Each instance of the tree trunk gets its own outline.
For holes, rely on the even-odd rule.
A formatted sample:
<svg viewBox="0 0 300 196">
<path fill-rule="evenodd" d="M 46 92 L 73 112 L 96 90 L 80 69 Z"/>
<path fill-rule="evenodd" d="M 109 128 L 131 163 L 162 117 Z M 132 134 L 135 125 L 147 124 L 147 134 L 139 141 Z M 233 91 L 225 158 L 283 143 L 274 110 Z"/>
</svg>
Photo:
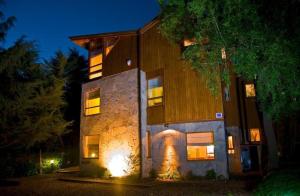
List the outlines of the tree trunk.
<svg viewBox="0 0 300 196">
<path fill-rule="evenodd" d="M 268 163 L 267 167 L 268 171 L 274 169 L 278 168 L 278 150 L 277 143 L 276 139 L 275 134 L 272 123 L 272 120 L 268 118 L 265 112 L 263 112 L 263 118 L 264 130 L 268 148 Z"/>
</svg>

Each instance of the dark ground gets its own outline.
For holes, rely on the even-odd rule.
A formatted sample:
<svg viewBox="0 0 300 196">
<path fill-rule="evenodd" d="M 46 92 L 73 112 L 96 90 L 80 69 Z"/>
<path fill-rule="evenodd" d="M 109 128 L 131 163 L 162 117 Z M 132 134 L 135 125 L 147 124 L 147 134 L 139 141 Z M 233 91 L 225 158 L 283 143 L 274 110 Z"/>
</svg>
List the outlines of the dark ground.
<svg viewBox="0 0 300 196">
<path fill-rule="evenodd" d="M 140 187 L 124 185 L 108 185 L 96 183 L 82 183 L 59 181 L 55 175 L 47 175 L 43 176 L 36 176 L 13 179 L 16 183 L 11 184 L 7 183 L 0 186 L 0 196 L 13 195 L 20 195 L 24 196 L 29 195 L 54 195 L 52 196 L 69 195 L 73 196 L 82 195 L 86 196 L 93 195 L 101 195 L 105 196 L 112 195 L 142 195 L 144 196 L 149 195 L 154 196 L 163 195 L 161 196 L 170 195 L 170 196 L 177 195 L 246 195 L 250 195 L 251 192 L 248 185 L 249 181 L 239 180 L 231 180 L 226 182 L 222 181 L 206 180 L 194 183 L 159 183 L 150 187 Z"/>
</svg>

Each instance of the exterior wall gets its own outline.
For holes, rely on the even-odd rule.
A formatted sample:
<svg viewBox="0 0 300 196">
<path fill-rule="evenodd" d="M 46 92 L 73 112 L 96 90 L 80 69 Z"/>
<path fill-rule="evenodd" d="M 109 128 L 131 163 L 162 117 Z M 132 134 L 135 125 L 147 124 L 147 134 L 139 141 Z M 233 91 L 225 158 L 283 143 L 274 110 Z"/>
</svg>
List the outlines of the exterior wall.
<svg viewBox="0 0 300 196">
<path fill-rule="evenodd" d="M 233 136 L 234 154 L 228 154 L 229 173 L 234 175 L 238 175 L 242 174 L 241 155 L 241 147 L 240 145 L 242 140 L 241 131 L 239 128 L 240 127 L 227 127 L 227 134 Z"/>
<path fill-rule="evenodd" d="M 210 91 L 206 86 L 206 79 L 181 58 L 181 49 L 179 45 L 169 43 L 159 32 L 156 25 L 141 34 L 141 49 L 140 53 L 141 59 L 141 69 L 147 74 L 161 69 L 163 70 L 164 98 L 163 108 L 159 114 L 158 111 L 159 107 L 152 107 L 148 109 L 148 114 L 149 124 L 176 123 L 197 122 L 202 121 L 221 120 L 216 118 L 216 113 L 223 113 L 222 95 L 221 92 L 216 96 L 211 95 Z"/>
<path fill-rule="evenodd" d="M 180 124 L 169 124 L 168 127 L 161 125 L 153 125 L 147 126 L 147 130 L 151 131 L 151 136 L 152 144 L 151 149 L 152 153 L 151 160 L 147 160 L 147 164 L 151 163 L 152 168 L 156 170 L 159 174 L 164 174 L 168 168 L 177 169 L 181 175 L 186 175 L 188 171 L 192 171 L 194 175 L 205 175 L 207 170 L 214 169 L 217 175 L 222 175 L 226 178 L 228 178 L 227 163 L 227 157 L 224 126 L 224 121 L 212 121 L 210 122 L 184 123 Z M 215 158 L 214 160 L 188 161 L 187 159 L 186 144 L 186 133 L 195 132 L 200 132 L 203 131 L 203 132 L 210 131 L 214 131 Z M 144 170 L 143 176 L 147 176 L 149 171 Z M 146 143 L 143 143 L 143 152 L 146 148 Z M 143 141 L 146 141 L 145 137 L 143 134 Z"/>
<path fill-rule="evenodd" d="M 92 169 L 96 166 L 101 166 L 109 169 L 110 162 L 115 155 L 128 156 L 132 153 L 132 155 L 138 156 L 139 152 L 139 136 L 138 105 L 137 69 L 131 69 L 133 70 L 126 71 L 119 74 L 106 77 L 87 83 L 82 86 L 82 104 L 81 113 L 80 153 L 81 163 L 80 161 L 81 170 L 83 171 Z M 96 88 L 100 88 L 101 110 L 101 114 L 90 116 L 84 116 L 84 105 L 86 93 Z M 83 158 L 83 138 L 87 135 L 99 135 L 99 159 L 87 159 Z"/>
</svg>

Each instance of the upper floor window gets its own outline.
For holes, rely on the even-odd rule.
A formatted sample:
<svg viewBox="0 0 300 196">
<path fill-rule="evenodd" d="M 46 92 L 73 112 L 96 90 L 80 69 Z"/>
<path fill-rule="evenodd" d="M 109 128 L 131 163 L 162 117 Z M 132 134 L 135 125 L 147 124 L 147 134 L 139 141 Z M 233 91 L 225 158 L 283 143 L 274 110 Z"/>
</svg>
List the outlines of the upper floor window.
<svg viewBox="0 0 300 196">
<path fill-rule="evenodd" d="M 256 95 L 255 88 L 254 84 L 245 84 L 245 91 L 247 99 L 249 97 L 255 97 Z"/>
<path fill-rule="evenodd" d="M 84 158 L 98 158 L 99 156 L 99 135 L 93 135 L 91 136 L 84 136 L 84 140 L 83 143 L 84 145 L 83 150 L 83 154 Z"/>
<path fill-rule="evenodd" d="M 260 129 L 256 128 L 251 128 L 250 131 L 250 141 L 253 142 L 260 142 L 261 140 L 260 133 Z"/>
<path fill-rule="evenodd" d="M 102 68 L 103 54 L 101 49 L 99 50 L 95 50 L 90 52 L 89 72 L 89 79 L 93 79 L 98 78 L 102 76 Z"/>
<path fill-rule="evenodd" d="M 100 113 L 100 90 L 98 89 L 87 93 L 86 101 L 85 106 L 85 115 L 92 115 Z"/>
<path fill-rule="evenodd" d="M 214 159 L 214 137 L 213 132 L 197 132 L 195 133 L 187 133 L 187 160 L 210 160 Z"/>
<path fill-rule="evenodd" d="M 231 135 L 230 134 L 227 138 L 228 146 L 228 154 L 234 154 L 235 151 L 234 150 L 233 136 Z"/>
<path fill-rule="evenodd" d="M 163 100 L 163 81 L 161 76 L 159 76 L 152 78 L 148 79 L 147 86 L 148 84 L 148 106 L 153 106 L 162 104 Z"/>
<path fill-rule="evenodd" d="M 195 38 L 189 39 L 185 38 L 183 41 L 183 46 L 186 47 L 193 45 L 195 45 L 197 43 Z"/>
</svg>

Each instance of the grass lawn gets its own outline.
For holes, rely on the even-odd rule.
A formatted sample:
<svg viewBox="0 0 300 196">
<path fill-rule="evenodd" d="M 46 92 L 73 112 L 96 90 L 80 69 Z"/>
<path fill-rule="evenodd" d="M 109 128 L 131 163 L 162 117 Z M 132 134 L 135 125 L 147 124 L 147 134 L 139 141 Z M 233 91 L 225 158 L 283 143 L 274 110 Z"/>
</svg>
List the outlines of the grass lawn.
<svg viewBox="0 0 300 196">
<path fill-rule="evenodd" d="M 286 196 L 299 196 L 300 194 L 300 170 L 298 169 L 296 170 L 284 170 L 275 172 L 266 177 L 263 181 L 257 188 L 254 193 L 260 196 L 264 195 L 271 196 L 275 195 Z"/>
<path fill-rule="evenodd" d="M 47 175 L 43 176 L 37 176 L 15 179 L 20 182 L 19 185 L 5 186 L 0 186 L 0 195 L 20 195 L 24 196 L 29 195 L 53 195 L 57 196 L 63 195 L 67 196 L 69 195 L 73 196 L 82 195 L 86 196 L 93 195 L 101 195 L 105 196 L 116 195 L 125 195 L 132 196 L 130 195 L 155 196 L 162 196 L 169 195 L 167 196 L 186 195 L 192 196 L 209 195 L 249 195 L 252 193 L 247 188 L 244 181 L 238 180 L 223 181 L 205 180 L 194 183 L 158 183 L 150 187 L 141 187 L 122 185 L 118 185 L 94 183 L 82 183 L 59 181 L 55 175 Z"/>
</svg>

